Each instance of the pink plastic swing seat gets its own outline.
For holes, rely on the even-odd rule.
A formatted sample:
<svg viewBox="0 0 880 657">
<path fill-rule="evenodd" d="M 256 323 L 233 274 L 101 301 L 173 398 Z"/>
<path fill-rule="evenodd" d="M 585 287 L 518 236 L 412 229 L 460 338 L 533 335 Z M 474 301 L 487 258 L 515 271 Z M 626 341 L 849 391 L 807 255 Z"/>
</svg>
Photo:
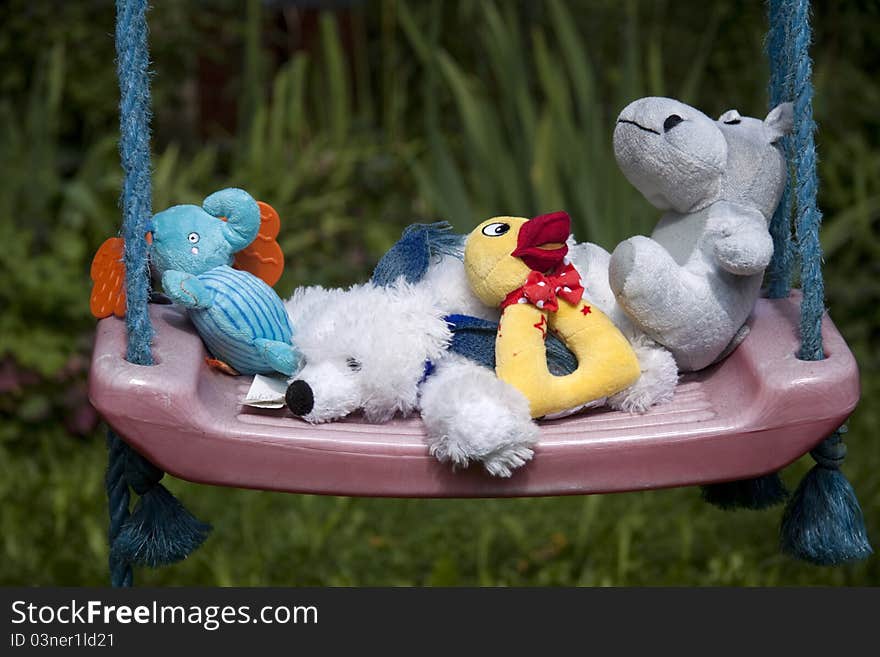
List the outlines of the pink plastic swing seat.
<svg viewBox="0 0 880 657">
<path fill-rule="evenodd" d="M 125 361 L 125 322 L 113 317 L 99 322 L 90 378 L 90 399 L 109 424 L 131 445 L 163 469 L 179 478 L 209 484 L 300 493 L 398 497 L 495 497 L 606 493 L 719 482 L 758 476 L 778 470 L 808 452 L 848 417 L 859 399 L 858 367 L 852 354 L 827 314 L 822 320 L 826 360 L 811 362 L 797 360 L 799 293 L 786 300 L 759 300 L 750 321 L 751 333 L 730 357 L 710 369 L 683 377 L 672 401 L 640 415 L 600 410 L 560 420 L 543 422 L 533 460 L 507 480 L 489 476 L 477 464 L 459 472 L 433 458 L 425 447 L 423 426 L 419 418 L 401 419 L 382 425 L 370 425 L 355 417 L 340 422 L 314 426 L 291 416 L 286 410 L 266 411 L 241 406 L 251 377 L 230 377 L 206 367 L 204 346 L 182 311 L 168 305 L 149 308 L 155 328 L 154 367 L 136 366 Z"/>
</svg>

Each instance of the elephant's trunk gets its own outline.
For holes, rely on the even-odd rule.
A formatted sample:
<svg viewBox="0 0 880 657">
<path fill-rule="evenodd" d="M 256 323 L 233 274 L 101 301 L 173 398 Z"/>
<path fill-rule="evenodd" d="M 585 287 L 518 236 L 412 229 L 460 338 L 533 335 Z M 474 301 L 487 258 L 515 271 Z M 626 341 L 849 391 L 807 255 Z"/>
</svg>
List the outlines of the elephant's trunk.
<svg viewBox="0 0 880 657">
<path fill-rule="evenodd" d="M 225 237 L 233 252 L 240 251 L 252 243 L 258 233 L 260 225 L 260 212 L 257 203 L 246 191 L 236 188 L 226 188 L 210 195 L 203 201 L 203 210 L 216 217 L 225 217 L 227 221 L 224 230 Z"/>
</svg>

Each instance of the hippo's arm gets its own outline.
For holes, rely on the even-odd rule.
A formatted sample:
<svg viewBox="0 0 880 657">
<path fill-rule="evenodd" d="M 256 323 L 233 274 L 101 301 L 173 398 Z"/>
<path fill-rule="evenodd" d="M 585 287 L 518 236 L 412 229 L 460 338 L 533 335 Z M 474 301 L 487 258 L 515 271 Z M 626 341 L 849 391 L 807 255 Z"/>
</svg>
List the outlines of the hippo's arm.
<svg viewBox="0 0 880 657">
<path fill-rule="evenodd" d="M 168 270 L 162 275 L 162 283 L 164 291 L 174 302 L 191 309 L 206 309 L 212 307 L 214 300 L 214 293 L 205 286 L 196 276 L 182 271 Z"/>
<path fill-rule="evenodd" d="M 757 210 L 743 206 L 731 204 L 720 204 L 720 208 L 714 210 L 720 214 L 715 216 L 720 235 L 714 245 L 714 251 L 718 264 L 725 270 L 734 275 L 747 276 L 761 273 L 768 265 L 773 253 L 773 244 L 764 216 Z"/>
</svg>

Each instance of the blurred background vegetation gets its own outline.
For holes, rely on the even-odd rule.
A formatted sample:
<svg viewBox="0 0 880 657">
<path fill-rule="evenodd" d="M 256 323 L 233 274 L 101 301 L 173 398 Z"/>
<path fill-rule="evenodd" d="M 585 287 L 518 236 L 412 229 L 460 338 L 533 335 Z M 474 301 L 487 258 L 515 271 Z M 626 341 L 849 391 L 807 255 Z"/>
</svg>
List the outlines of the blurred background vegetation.
<svg viewBox="0 0 880 657">
<path fill-rule="evenodd" d="M 195 201 L 226 185 L 242 186 L 280 210 L 287 270 L 277 289 L 285 296 L 299 283 L 347 284 L 362 279 L 409 222 L 444 218 L 464 232 L 487 215 L 507 213 L 529 215 L 565 207 L 575 218 L 578 236 L 611 247 L 623 237 L 649 231 L 658 214 L 619 175 L 609 144 L 615 115 L 628 101 L 647 94 L 676 96 L 716 116 L 732 106 L 752 115 L 766 111 L 765 17 L 762 3 L 728 0 L 681 3 L 664 0 L 369 0 L 155 0 L 150 14 L 154 105 L 154 208 Z M 104 432 L 86 398 L 86 376 L 94 324 L 88 313 L 89 261 L 99 244 L 119 227 L 116 91 L 112 1 L 7 0 L 0 13 L 0 584 L 105 584 Z M 511 584 L 879 584 L 878 559 L 830 570 L 803 565 L 778 554 L 776 533 L 781 511 L 724 513 L 702 503 L 695 489 L 577 498 L 447 501 L 326 498 L 210 488 L 173 480 L 169 486 L 216 529 L 205 547 L 181 565 L 137 574 L 142 584 Z M 815 80 L 829 308 L 860 360 L 864 400 L 852 418 L 846 470 L 860 497 L 875 544 L 880 540 L 880 486 L 878 336 L 880 325 L 880 111 L 880 10 L 874 0 L 815 2 Z M 784 473 L 792 488 L 810 465 L 805 458 Z"/>
</svg>

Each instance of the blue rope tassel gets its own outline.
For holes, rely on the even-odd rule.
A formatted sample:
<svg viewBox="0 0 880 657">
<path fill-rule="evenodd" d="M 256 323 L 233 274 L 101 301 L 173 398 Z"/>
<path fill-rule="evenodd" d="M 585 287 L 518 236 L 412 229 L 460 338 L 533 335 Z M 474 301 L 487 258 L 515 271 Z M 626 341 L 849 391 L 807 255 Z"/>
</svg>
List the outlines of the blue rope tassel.
<svg viewBox="0 0 880 657">
<path fill-rule="evenodd" d="M 127 360 L 138 365 L 153 365 L 151 346 L 153 332 L 148 313 L 150 283 L 145 234 L 151 211 L 150 119 L 149 60 L 147 43 L 146 0 L 117 0 L 116 46 L 117 50 L 117 69 L 120 91 L 120 154 L 124 177 L 122 194 L 124 253 L 126 273 L 126 318 L 128 337 Z M 111 582 L 113 586 L 131 586 L 133 581 L 132 564 L 160 565 L 183 559 L 204 541 L 210 528 L 196 519 L 159 483 L 164 473 L 135 452 L 111 430 L 108 434 L 108 467 L 105 481 L 110 512 L 109 537 Z M 141 497 L 133 513 L 129 513 L 130 487 Z"/>
<path fill-rule="evenodd" d="M 141 497 L 112 544 L 111 557 L 120 562 L 153 567 L 170 564 L 184 559 L 204 542 L 211 527 L 199 521 L 159 482 L 165 473 L 133 450 L 129 449 L 125 456 L 124 465 L 125 478 L 129 486 Z"/>
<path fill-rule="evenodd" d="M 818 181 L 812 105 L 812 62 L 808 50 L 812 39 L 808 0 L 785 0 L 782 11 L 788 19 L 786 50 L 792 54 L 795 127 L 793 138 L 795 155 L 797 215 L 795 223 L 801 258 L 801 277 L 803 292 L 800 327 L 801 347 L 798 356 L 804 360 L 820 360 L 824 358 L 821 323 L 824 312 L 824 285 L 821 268 L 822 253 L 819 238 L 819 228 L 822 217 L 817 205 Z M 872 551 L 866 533 L 862 511 L 851 485 L 840 470 L 846 451 L 839 429 L 810 453 L 818 463 L 802 481 L 786 507 L 781 528 L 781 546 L 786 553 L 819 565 L 834 565 L 867 557 Z"/>
<path fill-rule="evenodd" d="M 873 552 L 867 536 L 862 512 L 853 488 L 839 469 L 846 455 L 846 446 L 842 441 L 841 435 L 846 430 L 844 426 L 810 453 L 817 463 L 802 480 L 783 516 L 781 538 L 783 551 L 793 556 L 818 565 L 837 565 L 849 561 L 865 559 Z"/>
</svg>

